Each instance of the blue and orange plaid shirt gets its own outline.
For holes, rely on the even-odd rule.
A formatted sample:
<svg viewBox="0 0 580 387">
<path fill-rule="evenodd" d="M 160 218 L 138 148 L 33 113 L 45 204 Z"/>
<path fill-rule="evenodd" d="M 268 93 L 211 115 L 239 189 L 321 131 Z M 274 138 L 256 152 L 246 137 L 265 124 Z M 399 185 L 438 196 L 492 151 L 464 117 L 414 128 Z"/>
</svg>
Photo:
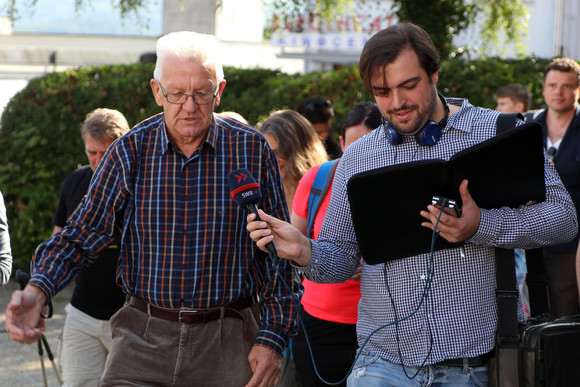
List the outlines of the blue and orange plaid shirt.
<svg viewBox="0 0 580 387">
<path fill-rule="evenodd" d="M 205 141 L 189 159 L 173 146 L 166 133 L 163 114 L 159 114 L 140 123 L 110 147 L 95 172 L 87 195 L 61 232 L 39 246 L 34 261 L 34 274 L 29 283 L 39 285 L 50 298 L 72 281 L 80 267 L 90 264 L 104 248 L 114 243 L 121 243 L 121 250 L 117 272 L 117 281 L 126 293 L 161 307 L 200 309 L 224 305 L 242 298 L 257 295 L 262 304 L 262 324 L 256 343 L 268 346 L 280 353 L 285 346 L 288 338 L 297 328 L 294 304 L 290 291 L 298 295 L 300 286 L 295 280 L 291 266 L 283 258 L 277 266 L 289 288 L 281 282 L 269 258 L 256 247 L 245 228 L 247 212 L 238 206 L 231 196 L 226 175 L 239 168 L 247 168 L 260 185 L 263 197 L 260 207 L 277 218 L 285 220 L 289 218 L 277 162 L 266 140 L 253 128 L 215 114 Z"/>
</svg>

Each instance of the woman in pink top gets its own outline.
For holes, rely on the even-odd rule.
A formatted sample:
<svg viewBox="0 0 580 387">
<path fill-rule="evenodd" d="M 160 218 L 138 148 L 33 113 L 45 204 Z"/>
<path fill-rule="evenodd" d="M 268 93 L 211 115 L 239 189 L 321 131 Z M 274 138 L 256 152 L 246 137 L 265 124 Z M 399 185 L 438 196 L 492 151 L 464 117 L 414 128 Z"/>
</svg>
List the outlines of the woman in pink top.
<svg viewBox="0 0 580 387">
<path fill-rule="evenodd" d="M 320 284 L 303 279 L 304 293 L 301 301 L 300 316 L 311 346 L 316 368 L 323 379 L 328 382 L 338 382 L 347 376 L 354 359 L 358 347 L 356 334 L 357 308 L 360 297 L 360 285 L 356 276 L 342 284 Z M 348 114 L 343 124 L 340 140 L 342 150 L 355 141 L 381 124 L 381 115 L 375 103 L 358 103 Z M 315 166 L 302 177 L 294 196 L 291 223 L 306 235 L 308 226 L 308 201 L 312 185 L 320 166 Z M 293 341 L 294 358 L 303 386 L 327 386 L 317 375 L 314 368 L 302 326 L 297 336 Z M 316 239 L 321 228 L 331 195 L 331 188 L 322 200 L 314 221 L 310 237 Z M 346 386 L 346 381 L 339 385 Z"/>
</svg>

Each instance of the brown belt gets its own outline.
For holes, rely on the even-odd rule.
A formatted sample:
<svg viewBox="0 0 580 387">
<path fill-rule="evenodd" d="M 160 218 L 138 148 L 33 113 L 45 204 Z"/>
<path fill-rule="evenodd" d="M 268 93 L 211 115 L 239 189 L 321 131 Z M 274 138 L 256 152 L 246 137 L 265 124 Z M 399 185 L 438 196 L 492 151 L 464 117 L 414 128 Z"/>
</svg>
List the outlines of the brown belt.
<svg viewBox="0 0 580 387">
<path fill-rule="evenodd" d="M 220 319 L 227 318 L 235 318 L 245 320 L 239 312 L 240 311 L 254 305 L 254 298 L 250 297 L 238 300 L 224 306 L 220 307 L 199 310 L 183 309 L 178 310 L 172 309 L 161 308 L 146 302 L 138 298 L 131 296 L 128 301 L 131 306 L 140 311 L 146 313 L 151 316 L 162 319 L 172 321 L 176 321 L 183 324 L 201 324 Z"/>
</svg>

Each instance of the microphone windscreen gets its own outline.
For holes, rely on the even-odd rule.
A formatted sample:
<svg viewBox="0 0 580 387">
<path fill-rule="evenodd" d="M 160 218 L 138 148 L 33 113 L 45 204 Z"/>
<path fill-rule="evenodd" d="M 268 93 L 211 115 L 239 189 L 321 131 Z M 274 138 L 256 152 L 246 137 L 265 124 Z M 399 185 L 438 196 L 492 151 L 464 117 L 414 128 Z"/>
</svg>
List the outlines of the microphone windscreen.
<svg viewBox="0 0 580 387">
<path fill-rule="evenodd" d="M 231 192 L 232 197 L 241 208 L 246 208 L 248 204 L 254 203 L 255 204 L 259 203 L 262 197 L 259 185 L 247 169 L 241 168 L 229 173 L 227 177 Z"/>
</svg>

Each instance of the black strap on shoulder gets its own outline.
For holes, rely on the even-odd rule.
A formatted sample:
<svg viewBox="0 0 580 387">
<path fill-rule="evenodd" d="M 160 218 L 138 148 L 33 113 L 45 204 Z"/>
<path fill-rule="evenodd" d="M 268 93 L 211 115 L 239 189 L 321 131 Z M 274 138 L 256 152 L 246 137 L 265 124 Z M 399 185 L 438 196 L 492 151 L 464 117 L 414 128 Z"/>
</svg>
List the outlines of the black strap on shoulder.
<svg viewBox="0 0 580 387">
<path fill-rule="evenodd" d="M 518 318 L 517 314 L 518 304 L 518 293 L 515 266 L 515 254 L 513 249 L 509 249 L 495 248 L 496 266 L 496 296 L 498 315 L 498 332 L 500 339 L 505 338 L 509 341 L 518 337 Z"/>
<path fill-rule="evenodd" d="M 515 254 L 513 249 L 509 249 L 495 248 L 496 262 L 496 296 L 498 312 L 498 332 L 500 337 L 506 336 L 511 337 L 518 337 L 517 312 L 517 307 L 518 293 L 515 266 Z M 515 127 L 518 119 L 524 119 L 520 113 L 506 114 L 502 113 L 497 117 L 497 123 L 496 134 L 499 135 Z"/>
<path fill-rule="evenodd" d="M 496 284 L 496 299 L 498 318 L 498 324 L 496 340 L 496 346 L 500 349 L 512 349 L 516 347 L 519 341 L 518 319 L 517 315 L 518 305 L 518 293 L 515 266 L 515 253 L 513 249 L 495 248 Z M 499 135 L 516 126 L 516 119 L 521 117 L 521 115 L 515 114 L 505 114 L 501 113 L 497 119 L 496 135 Z M 513 356 L 518 356 L 515 351 Z"/>
<path fill-rule="evenodd" d="M 517 119 L 524 120 L 523 114 L 519 113 L 500 113 L 497 119 L 497 125 L 496 134 L 498 135 L 512 128 L 516 127 Z"/>
<path fill-rule="evenodd" d="M 537 248 L 535 249 L 529 249 L 525 251 L 527 268 L 526 281 L 528 288 L 530 304 L 530 312 L 534 317 L 549 312 L 549 303 L 547 278 L 545 272 L 545 268 L 543 260 L 543 248 Z M 520 113 L 504 114 L 503 113 L 498 116 L 496 134 L 500 134 L 516 126 L 516 119 L 525 119 Z M 498 263 L 496 258 L 496 272 L 499 272 L 515 270 L 515 262 L 513 258 L 509 264 L 503 259 Z M 511 289 L 511 278 L 509 278 L 510 283 L 500 283 L 500 275 L 497 278 L 497 285 L 498 289 Z M 529 117 L 526 121 L 531 121 Z M 499 309 L 499 299 L 498 301 L 498 311 Z"/>
<path fill-rule="evenodd" d="M 518 366 L 519 354 L 518 303 L 518 294 L 515 265 L 515 253 L 513 249 L 495 248 L 496 284 L 496 299 L 498 320 L 496 338 L 496 361 L 487 366 L 495 367 L 495 380 L 490 380 L 490 385 L 501 387 L 506 386 L 518 386 L 520 382 L 520 372 L 513 372 L 513 368 Z M 516 126 L 516 120 L 522 115 L 514 114 L 505 114 L 501 113 L 497 119 L 496 135 L 503 133 Z"/>
<path fill-rule="evenodd" d="M 536 112 L 532 111 L 524 113 L 523 117 L 525 122 L 529 122 L 534 120 L 534 116 Z"/>
<path fill-rule="evenodd" d="M 517 314 L 518 294 L 515 264 L 515 253 L 513 249 L 495 248 L 496 278 L 496 297 L 498 316 L 498 324 L 496 340 L 496 368 L 494 386 L 521 386 L 522 380 L 519 358 L 519 328 Z M 545 278 L 545 269 L 543 263 L 543 248 L 526 250 L 526 259 L 528 272 L 526 277 L 530 299 L 530 310 L 536 315 L 548 311 L 547 282 Z M 497 125 L 496 134 L 499 135 L 515 127 L 518 118 L 523 120 L 523 116 L 518 113 L 513 114 L 500 114 L 497 119 Z"/>
</svg>

